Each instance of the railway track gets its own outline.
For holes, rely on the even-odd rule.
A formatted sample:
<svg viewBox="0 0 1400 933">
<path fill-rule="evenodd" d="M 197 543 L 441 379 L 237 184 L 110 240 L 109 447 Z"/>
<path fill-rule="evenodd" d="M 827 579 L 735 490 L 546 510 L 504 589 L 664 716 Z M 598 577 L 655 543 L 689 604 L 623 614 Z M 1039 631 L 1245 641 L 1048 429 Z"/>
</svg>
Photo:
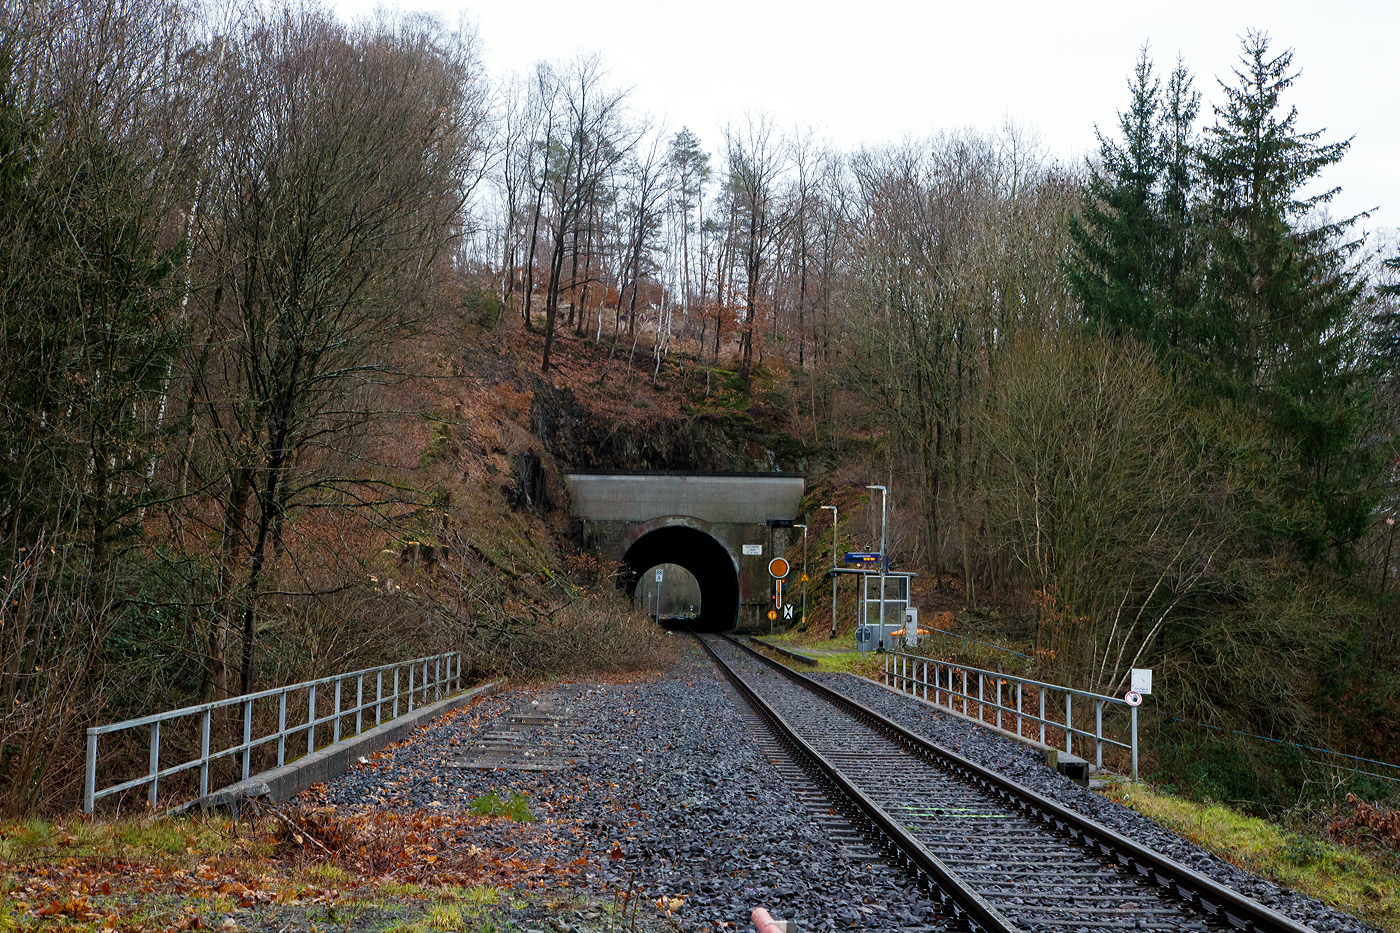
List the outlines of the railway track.
<svg viewBox="0 0 1400 933">
<path fill-rule="evenodd" d="M 697 636 L 739 691 L 774 732 L 775 737 L 830 794 L 839 793 L 844 802 L 837 805 L 848 822 L 863 826 L 887 863 L 902 865 L 932 890 L 946 914 L 973 930 L 1001 933 L 1020 931 L 1142 930 L 1181 933 L 1227 929 L 1273 933 L 1313 933 L 1307 927 L 1187 867 L 913 733 L 848 698 L 724 636 Z"/>
</svg>

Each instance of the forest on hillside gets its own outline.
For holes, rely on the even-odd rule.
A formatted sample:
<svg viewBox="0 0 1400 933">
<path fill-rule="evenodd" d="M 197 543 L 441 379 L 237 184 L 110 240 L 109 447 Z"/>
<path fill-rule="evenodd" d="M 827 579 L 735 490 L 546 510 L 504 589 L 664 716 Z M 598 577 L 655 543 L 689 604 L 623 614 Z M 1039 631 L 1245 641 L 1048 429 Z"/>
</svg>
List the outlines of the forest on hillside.
<svg viewBox="0 0 1400 933">
<path fill-rule="evenodd" d="M 16 0 L 0 19 L 0 625 L 0 782 L 7 811 L 71 806 L 84 726 L 399 657 L 470 646 L 481 668 L 563 669 L 623 606 L 603 569 L 568 551 L 545 504 L 501 488 L 517 454 L 540 452 L 532 393 L 614 388 L 639 399 L 616 419 L 698 418 L 722 408 L 777 417 L 815 485 L 849 472 L 893 490 L 892 549 L 996 634 L 1030 645 L 1045 678 L 1119 694 L 1131 667 L 1154 667 L 1171 716 L 1397 761 L 1400 722 L 1394 536 L 1400 257 L 1363 239 L 1358 218 L 1331 216 L 1325 178 L 1349 143 L 1314 131 L 1288 100 L 1298 66 L 1262 32 L 1243 37 L 1237 70 L 1206 85 L 1180 63 L 1162 74 L 1144 49 L 1087 165 L 1057 163 L 1024 127 L 938 132 L 900 144 L 841 151 L 764 113 L 739 116 L 713 141 L 637 113 L 596 55 L 540 64 L 530 75 L 485 74 L 474 33 L 408 12 L 347 24 L 310 2 L 227 14 L 184 0 Z M 446 385 L 478 378 L 483 409 L 464 412 Z M 640 399 L 681 385 L 687 401 L 661 410 Z M 437 566 L 431 585 L 405 584 L 418 563 Z M 573 633 L 546 649 L 536 631 Z"/>
</svg>

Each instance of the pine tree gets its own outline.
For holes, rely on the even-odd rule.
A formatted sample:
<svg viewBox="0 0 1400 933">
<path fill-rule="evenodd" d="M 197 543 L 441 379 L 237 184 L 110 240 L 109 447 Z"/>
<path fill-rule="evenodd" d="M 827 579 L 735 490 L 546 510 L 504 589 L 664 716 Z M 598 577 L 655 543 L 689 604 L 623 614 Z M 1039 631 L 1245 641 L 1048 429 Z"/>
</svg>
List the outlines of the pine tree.
<svg viewBox="0 0 1400 933">
<path fill-rule="evenodd" d="M 1198 169 L 1194 125 L 1200 110 L 1201 96 L 1193 87 L 1193 78 L 1180 57 L 1169 79 L 1161 123 L 1163 173 L 1161 187 L 1161 266 L 1159 282 L 1168 318 L 1160 327 L 1172 349 L 1180 346 L 1182 322 L 1200 299 L 1199 238 L 1196 233 L 1193 214 L 1197 197 Z"/>
<path fill-rule="evenodd" d="M 1189 280 L 1190 209 L 1193 181 L 1191 127 L 1199 108 L 1199 96 L 1191 90 L 1192 78 L 1180 62 L 1171 75 L 1165 96 L 1144 46 L 1129 84 L 1132 97 L 1129 109 L 1119 114 L 1120 143 L 1099 133 L 1100 165 L 1090 176 L 1082 216 L 1071 219 L 1071 233 L 1077 250 L 1067 269 L 1072 288 L 1083 303 L 1085 319 L 1109 332 L 1136 336 L 1164 352 L 1176 343 L 1180 311 L 1195 299 Z"/>
<path fill-rule="evenodd" d="M 1342 556 L 1365 527 L 1371 501 L 1362 491 L 1375 462 L 1361 441 L 1367 417 L 1365 372 L 1360 351 L 1363 282 L 1348 263 L 1361 243 L 1348 237 L 1356 219 L 1319 220 L 1320 211 L 1337 189 L 1306 197 L 1303 190 L 1346 153 L 1350 142 L 1320 143 L 1322 131 L 1298 132 L 1296 108 L 1281 111 L 1280 96 L 1294 81 L 1291 50 L 1269 57 L 1267 35 L 1253 31 L 1244 38 L 1243 67 L 1236 71 L 1238 87 L 1221 84 L 1226 96 L 1201 152 L 1201 172 L 1207 196 L 1204 234 L 1209 250 L 1202 302 L 1191 337 L 1198 386 L 1209 395 L 1235 401 L 1242 415 L 1262 418 L 1288 463 L 1279 463 L 1271 498 L 1277 510 L 1267 524 L 1292 539 L 1300 557 L 1314 561 L 1330 549 Z"/>
</svg>

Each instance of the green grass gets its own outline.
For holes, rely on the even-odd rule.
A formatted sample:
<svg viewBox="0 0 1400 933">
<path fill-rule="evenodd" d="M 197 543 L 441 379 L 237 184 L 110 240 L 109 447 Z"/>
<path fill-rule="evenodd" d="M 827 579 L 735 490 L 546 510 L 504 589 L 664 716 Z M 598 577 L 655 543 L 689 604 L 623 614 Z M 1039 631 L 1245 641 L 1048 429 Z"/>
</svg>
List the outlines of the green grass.
<svg viewBox="0 0 1400 933">
<path fill-rule="evenodd" d="M 518 822 L 533 822 L 535 818 L 529 809 L 528 796 L 518 791 L 513 792 L 509 798 L 503 800 L 499 793 L 494 791 L 489 794 L 475 798 L 470 805 L 471 812 L 478 815 L 495 816 L 505 816 Z"/>
<path fill-rule="evenodd" d="M 475 933 L 506 933 L 518 928 L 495 909 L 501 900 L 500 890 L 491 887 L 476 886 L 471 888 L 449 888 L 439 892 L 438 901 L 427 908 L 422 915 L 410 920 L 402 920 L 390 926 L 385 933 L 454 933 L 458 931 L 471 931 Z"/>
<path fill-rule="evenodd" d="M 150 817 L 129 817 L 110 821 L 53 821 L 30 819 L 0 824 L 0 860 L 13 863 L 56 857 L 79 858 L 97 856 L 179 856 L 191 850 L 207 854 L 218 854 L 238 847 L 237 826 L 223 818 L 210 820 L 193 818 L 165 819 Z"/>
<path fill-rule="evenodd" d="M 1209 851 L 1249 871 L 1316 898 L 1391 933 L 1400 933 L 1400 853 L 1387 850 L 1361 850 L 1335 844 L 1314 834 L 1297 832 L 1212 802 L 1201 802 L 1158 793 L 1148 785 L 1122 783 L 1107 789 L 1106 795 L 1153 819 Z"/>
<path fill-rule="evenodd" d="M 766 652 L 773 659 L 790 666 L 799 672 L 843 673 L 854 674 L 878 680 L 883 670 L 884 657 L 877 652 L 862 653 L 857 650 L 843 651 L 832 654 L 815 652 L 812 645 L 797 640 L 792 632 L 773 636 L 761 635 L 763 639 L 816 660 L 815 666 L 793 661 L 775 652 Z M 843 647 L 851 641 L 850 636 L 841 636 L 830 645 Z"/>
</svg>

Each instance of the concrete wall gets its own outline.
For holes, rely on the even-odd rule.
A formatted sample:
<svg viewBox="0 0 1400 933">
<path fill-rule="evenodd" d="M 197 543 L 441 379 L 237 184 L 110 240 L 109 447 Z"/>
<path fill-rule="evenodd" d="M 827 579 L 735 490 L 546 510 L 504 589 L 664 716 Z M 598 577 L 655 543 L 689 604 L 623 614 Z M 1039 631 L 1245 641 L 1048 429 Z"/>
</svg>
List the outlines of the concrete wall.
<svg viewBox="0 0 1400 933">
<path fill-rule="evenodd" d="M 791 520 L 796 516 L 805 490 L 805 477 L 791 474 L 619 473 L 565 472 L 564 479 L 570 494 L 572 514 L 586 520 L 644 522 L 661 516 L 686 515 L 714 524 L 764 524 L 773 519 Z"/>
</svg>

